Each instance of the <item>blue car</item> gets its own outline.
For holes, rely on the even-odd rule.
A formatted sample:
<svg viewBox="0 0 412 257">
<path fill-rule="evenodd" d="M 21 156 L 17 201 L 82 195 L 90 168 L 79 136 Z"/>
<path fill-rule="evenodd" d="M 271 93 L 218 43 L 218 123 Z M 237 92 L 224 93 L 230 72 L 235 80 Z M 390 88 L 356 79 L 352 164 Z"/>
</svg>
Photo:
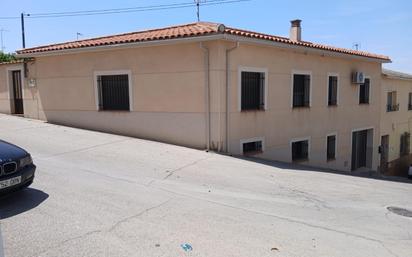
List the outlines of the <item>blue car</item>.
<svg viewBox="0 0 412 257">
<path fill-rule="evenodd" d="M 12 191 L 23 189 L 31 185 L 34 179 L 36 167 L 33 163 L 32 159 L 30 154 L 23 149 L 19 147 L 1 140 L 0 141 L 0 195 L 8 193 Z"/>
</svg>

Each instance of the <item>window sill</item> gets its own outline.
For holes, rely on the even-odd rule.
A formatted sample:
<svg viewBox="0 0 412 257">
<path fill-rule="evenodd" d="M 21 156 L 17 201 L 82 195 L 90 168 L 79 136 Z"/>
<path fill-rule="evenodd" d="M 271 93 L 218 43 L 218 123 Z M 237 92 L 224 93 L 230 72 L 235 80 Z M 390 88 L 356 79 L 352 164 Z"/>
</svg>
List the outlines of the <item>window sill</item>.
<svg viewBox="0 0 412 257">
<path fill-rule="evenodd" d="M 292 160 L 292 163 L 302 163 L 310 161 L 309 160 L 309 158 L 304 158 L 306 159 L 302 159 Z"/>
<path fill-rule="evenodd" d="M 113 112 L 128 113 L 132 111 L 130 110 L 98 110 L 98 112 L 108 112 L 113 113 Z"/>
<path fill-rule="evenodd" d="M 292 106 L 292 109 L 310 109 L 310 106 Z"/>
<path fill-rule="evenodd" d="M 326 162 L 332 162 L 336 161 L 336 158 L 331 158 L 326 160 L 328 161 Z"/>
<path fill-rule="evenodd" d="M 332 108 L 336 108 L 339 106 L 336 104 L 328 104 L 328 107 Z"/>
<path fill-rule="evenodd" d="M 250 109 L 246 110 L 241 110 L 242 113 L 257 112 L 265 112 L 265 109 Z"/>
<path fill-rule="evenodd" d="M 367 106 L 371 104 L 369 103 L 359 103 L 359 105 L 363 106 Z"/>
</svg>

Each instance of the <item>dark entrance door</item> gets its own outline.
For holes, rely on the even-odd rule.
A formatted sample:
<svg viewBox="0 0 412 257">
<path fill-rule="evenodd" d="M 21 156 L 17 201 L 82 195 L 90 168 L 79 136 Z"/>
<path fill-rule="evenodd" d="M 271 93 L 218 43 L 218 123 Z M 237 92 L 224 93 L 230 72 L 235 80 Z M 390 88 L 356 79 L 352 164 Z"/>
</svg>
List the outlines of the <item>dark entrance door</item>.
<svg viewBox="0 0 412 257">
<path fill-rule="evenodd" d="M 21 75 L 21 71 L 17 70 L 19 71 L 12 71 L 12 75 L 13 93 L 13 100 L 14 114 L 20 114 L 20 115 L 24 114 L 23 104 L 22 87 Z"/>
<path fill-rule="evenodd" d="M 381 147 L 380 152 L 381 156 L 380 163 L 380 171 L 383 175 L 384 174 L 386 173 L 388 168 L 389 142 L 389 135 L 385 135 L 381 137 Z"/>
<path fill-rule="evenodd" d="M 362 167 L 366 167 L 367 165 L 367 130 L 365 130 L 361 131 L 353 132 L 352 141 L 352 170 L 355 170 Z"/>
</svg>

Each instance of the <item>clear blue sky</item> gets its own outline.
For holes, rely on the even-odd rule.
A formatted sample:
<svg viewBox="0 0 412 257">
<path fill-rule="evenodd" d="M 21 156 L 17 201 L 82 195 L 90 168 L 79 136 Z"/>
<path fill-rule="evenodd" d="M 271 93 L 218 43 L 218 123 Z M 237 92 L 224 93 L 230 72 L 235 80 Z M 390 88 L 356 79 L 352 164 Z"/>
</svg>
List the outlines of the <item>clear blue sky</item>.
<svg viewBox="0 0 412 257">
<path fill-rule="evenodd" d="M 303 35 L 304 40 L 348 48 L 352 48 L 355 42 L 361 44 L 361 50 L 388 55 L 392 58 L 393 63 L 384 66 L 392 69 L 412 73 L 412 0 L 342 0 L 326 1 L 314 0 L 310 1 L 302 0 L 289 1 L 265 0 L 251 0 L 253 1 L 219 6 L 203 7 L 201 11 L 201 19 L 205 21 L 221 22 L 225 25 L 278 35 L 287 36 L 289 32 L 289 20 L 297 18 L 302 19 Z M 77 31 L 84 34 L 83 38 L 125 32 L 192 22 L 196 20 L 194 8 L 93 16 L 40 19 L 26 19 L 26 42 L 27 47 L 64 41 L 75 40 Z M 1 1 L 0 16 L 18 16 L 21 12 L 34 13 L 72 11 L 143 6 L 161 4 L 187 2 L 192 0 L 103 0 L 99 1 L 77 0 L 21 0 L 17 1 Z M 12 52 L 21 47 L 20 20 L 0 20 L 0 27 L 7 30 L 4 35 L 5 52 Z"/>
</svg>

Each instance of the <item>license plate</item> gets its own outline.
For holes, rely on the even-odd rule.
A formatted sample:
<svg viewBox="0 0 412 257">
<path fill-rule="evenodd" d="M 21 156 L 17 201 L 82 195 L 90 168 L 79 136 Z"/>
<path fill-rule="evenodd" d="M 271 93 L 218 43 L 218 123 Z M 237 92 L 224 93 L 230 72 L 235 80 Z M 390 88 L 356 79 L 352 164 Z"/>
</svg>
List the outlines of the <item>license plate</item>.
<svg viewBox="0 0 412 257">
<path fill-rule="evenodd" d="M 21 176 L 17 176 L 19 177 L 16 177 L 5 180 L 0 181 L 0 189 L 2 189 L 16 185 L 21 183 Z"/>
</svg>

